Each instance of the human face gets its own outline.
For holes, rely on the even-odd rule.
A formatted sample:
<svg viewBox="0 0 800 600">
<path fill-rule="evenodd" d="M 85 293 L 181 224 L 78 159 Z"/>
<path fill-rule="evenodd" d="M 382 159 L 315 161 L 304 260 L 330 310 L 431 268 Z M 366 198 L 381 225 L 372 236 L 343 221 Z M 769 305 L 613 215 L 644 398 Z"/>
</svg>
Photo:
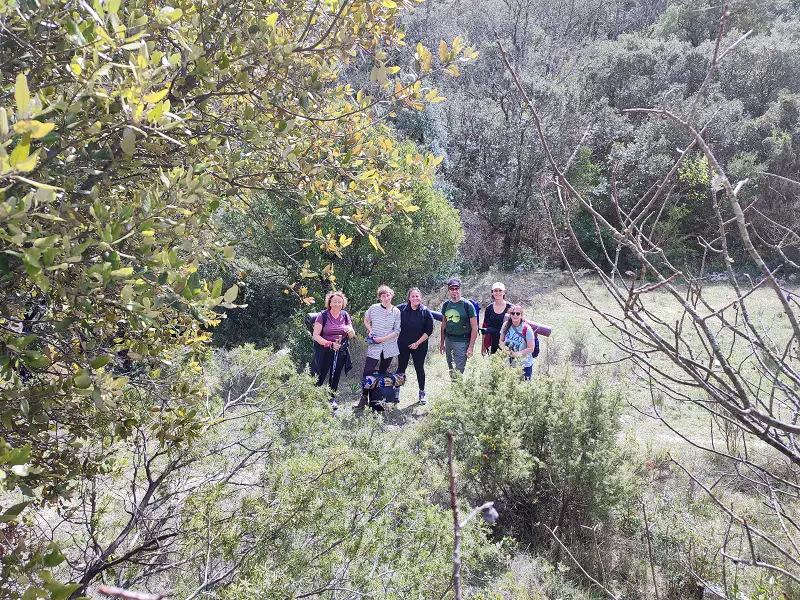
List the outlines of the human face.
<svg viewBox="0 0 800 600">
<path fill-rule="evenodd" d="M 381 291 L 380 298 L 381 304 L 386 305 L 390 305 L 393 297 L 393 293 L 386 291 L 382 292 Z"/>
<path fill-rule="evenodd" d="M 518 308 L 513 308 L 508 312 L 511 318 L 512 324 L 516 327 L 521 323 L 523 316 L 523 311 Z"/>
<path fill-rule="evenodd" d="M 499 300 L 504 298 L 505 296 L 505 292 L 498 288 L 496 288 L 492 290 L 492 296 L 494 300 Z"/>
<path fill-rule="evenodd" d="M 331 312 L 337 313 L 343 309 L 344 302 L 341 296 L 336 295 L 331 297 L 329 303 Z"/>
<path fill-rule="evenodd" d="M 417 309 L 421 301 L 421 296 L 420 292 L 416 291 L 412 291 L 409 296 L 409 300 L 410 304 L 413 309 Z"/>
<path fill-rule="evenodd" d="M 455 302 L 459 301 L 461 297 L 461 290 L 460 286 L 450 286 L 448 289 L 451 299 Z"/>
</svg>

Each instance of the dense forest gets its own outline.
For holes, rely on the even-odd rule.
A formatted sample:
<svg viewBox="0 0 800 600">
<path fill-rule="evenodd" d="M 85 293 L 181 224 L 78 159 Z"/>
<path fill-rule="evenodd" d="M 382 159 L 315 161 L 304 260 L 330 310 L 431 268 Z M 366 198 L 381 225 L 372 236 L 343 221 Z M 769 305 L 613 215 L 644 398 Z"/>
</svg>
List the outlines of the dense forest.
<svg viewBox="0 0 800 600">
<path fill-rule="evenodd" d="M 800 133 L 800 1 L 734 1 L 723 5 L 704 0 L 185 0 L 170 4 L 141 0 L 0 0 L 0 594 L 4 598 L 223 598 L 431 599 L 650 598 L 786 599 L 800 596 L 800 322 L 796 288 L 800 259 L 800 158 L 793 142 Z M 461 276 L 464 293 L 487 305 L 493 281 L 505 281 L 509 298 L 552 327 L 527 382 L 504 355 L 469 357 L 465 375 L 450 374 L 438 352 L 438 323 L 428 356 L 428 404 L 416 403 L 411 373 L 394 411 L 354 413 L 367 346 L 363 317 L 381 284 L 393 286 L 399 303 L 412 285 L 437 310 L 451 276 Z M 338 412 L 329 405 L 331 391 L 307 374 L 315 347 L 304 320 L 332 290 L 343 290 L 356 334 L 349 349 L 355 369 L 340 385 Z"/>
</svg>

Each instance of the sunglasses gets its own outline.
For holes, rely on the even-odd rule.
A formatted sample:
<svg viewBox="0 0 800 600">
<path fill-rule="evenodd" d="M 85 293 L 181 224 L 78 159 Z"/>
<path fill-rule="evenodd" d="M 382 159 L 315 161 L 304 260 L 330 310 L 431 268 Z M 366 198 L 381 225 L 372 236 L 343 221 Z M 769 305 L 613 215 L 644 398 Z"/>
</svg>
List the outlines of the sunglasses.
<svg viewBox="0 0 800 600">
<path fill-rule="evenodd" d="M 521 316 L 522 314 L 522 312 L 510 312 L 509 314 L 513 316 Z"/>
<path fill-rule="evenodd" d="M 452 290 L 460 289 L 460 286 L 451 286 L 447 289 Z"/>
</svg>

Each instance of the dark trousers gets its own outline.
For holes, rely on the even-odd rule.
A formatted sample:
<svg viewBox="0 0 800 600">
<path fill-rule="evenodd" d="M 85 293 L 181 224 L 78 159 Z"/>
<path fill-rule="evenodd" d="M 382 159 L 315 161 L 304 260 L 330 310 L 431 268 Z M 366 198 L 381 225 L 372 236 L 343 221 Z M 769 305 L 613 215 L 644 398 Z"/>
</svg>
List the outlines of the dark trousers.
<svg viewBox="0 0 800 600">
<path fill-rule="evenodd" d="M 425 376 L 424 365 L 428 350 L 428 340 L 419 345 L 417 349 L 413 350 L 407 347 L 401 347 L 398 362 L 398 372 L 405 373 L 409 363 L 409 359 L 413 359 L 413 362 L 416 373 L 420 392 L 425 390 Z"/>
<path fill-rule="evenodd" d="M 393 357 L 385 358 L 382 351 L 380 359 L 376 358 L 366 357 L 365 360 L 363 375 L 369 375 L 375 372 L 376 370 L 381 373 L 387 373 Z"/>
<path fill-rule="evenodd" d="M 323 352 L 318 379 L 316 385 L 321 387 L 328 376 L 329 378 L 329 386 L 333 392 L 337 391 L 341 375 L 347 361 L 346 352 L 340 351 L 338 355 L 335 371 L 331 372 L 333 364 L 334 352 Z"/>
</svg>

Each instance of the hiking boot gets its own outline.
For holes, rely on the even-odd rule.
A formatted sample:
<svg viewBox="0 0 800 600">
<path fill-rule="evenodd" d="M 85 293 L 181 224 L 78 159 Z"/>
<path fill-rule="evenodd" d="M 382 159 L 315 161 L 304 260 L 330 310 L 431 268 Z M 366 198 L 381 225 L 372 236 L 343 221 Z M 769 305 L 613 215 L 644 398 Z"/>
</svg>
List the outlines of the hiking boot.
<svg viewBox="0 0 800 600">
<path fill-rule="evenodd" d="M 426 400 L 426 393 L 424 390 L 420 390 L 419 395 L 419 404 L 421 405 L 425 405 L 427 401 Z"/>
<path fill-rule="evenodd" d="M 331 399 L 330 402 L 330 406 L 332 410 L 336 411 L 338 408 L 338 404 L 336 400 L 335 399 Z"/>
<path fill-rule="evenodd" d="M 395 387 L 394 390 L 394 401 L 397 403 L 399 403 L 400 395 L 400 389 L 399 387 Z"/>
<path fill-rule="evenodd" d="M 357 410 L 362 410 L 367 406 L 368 400 L 368 392 L 365 390 L 362 394 L 362 395 L 358 403 L 354 406 L 354 410 L 359 411 Z"/>
</svg>

